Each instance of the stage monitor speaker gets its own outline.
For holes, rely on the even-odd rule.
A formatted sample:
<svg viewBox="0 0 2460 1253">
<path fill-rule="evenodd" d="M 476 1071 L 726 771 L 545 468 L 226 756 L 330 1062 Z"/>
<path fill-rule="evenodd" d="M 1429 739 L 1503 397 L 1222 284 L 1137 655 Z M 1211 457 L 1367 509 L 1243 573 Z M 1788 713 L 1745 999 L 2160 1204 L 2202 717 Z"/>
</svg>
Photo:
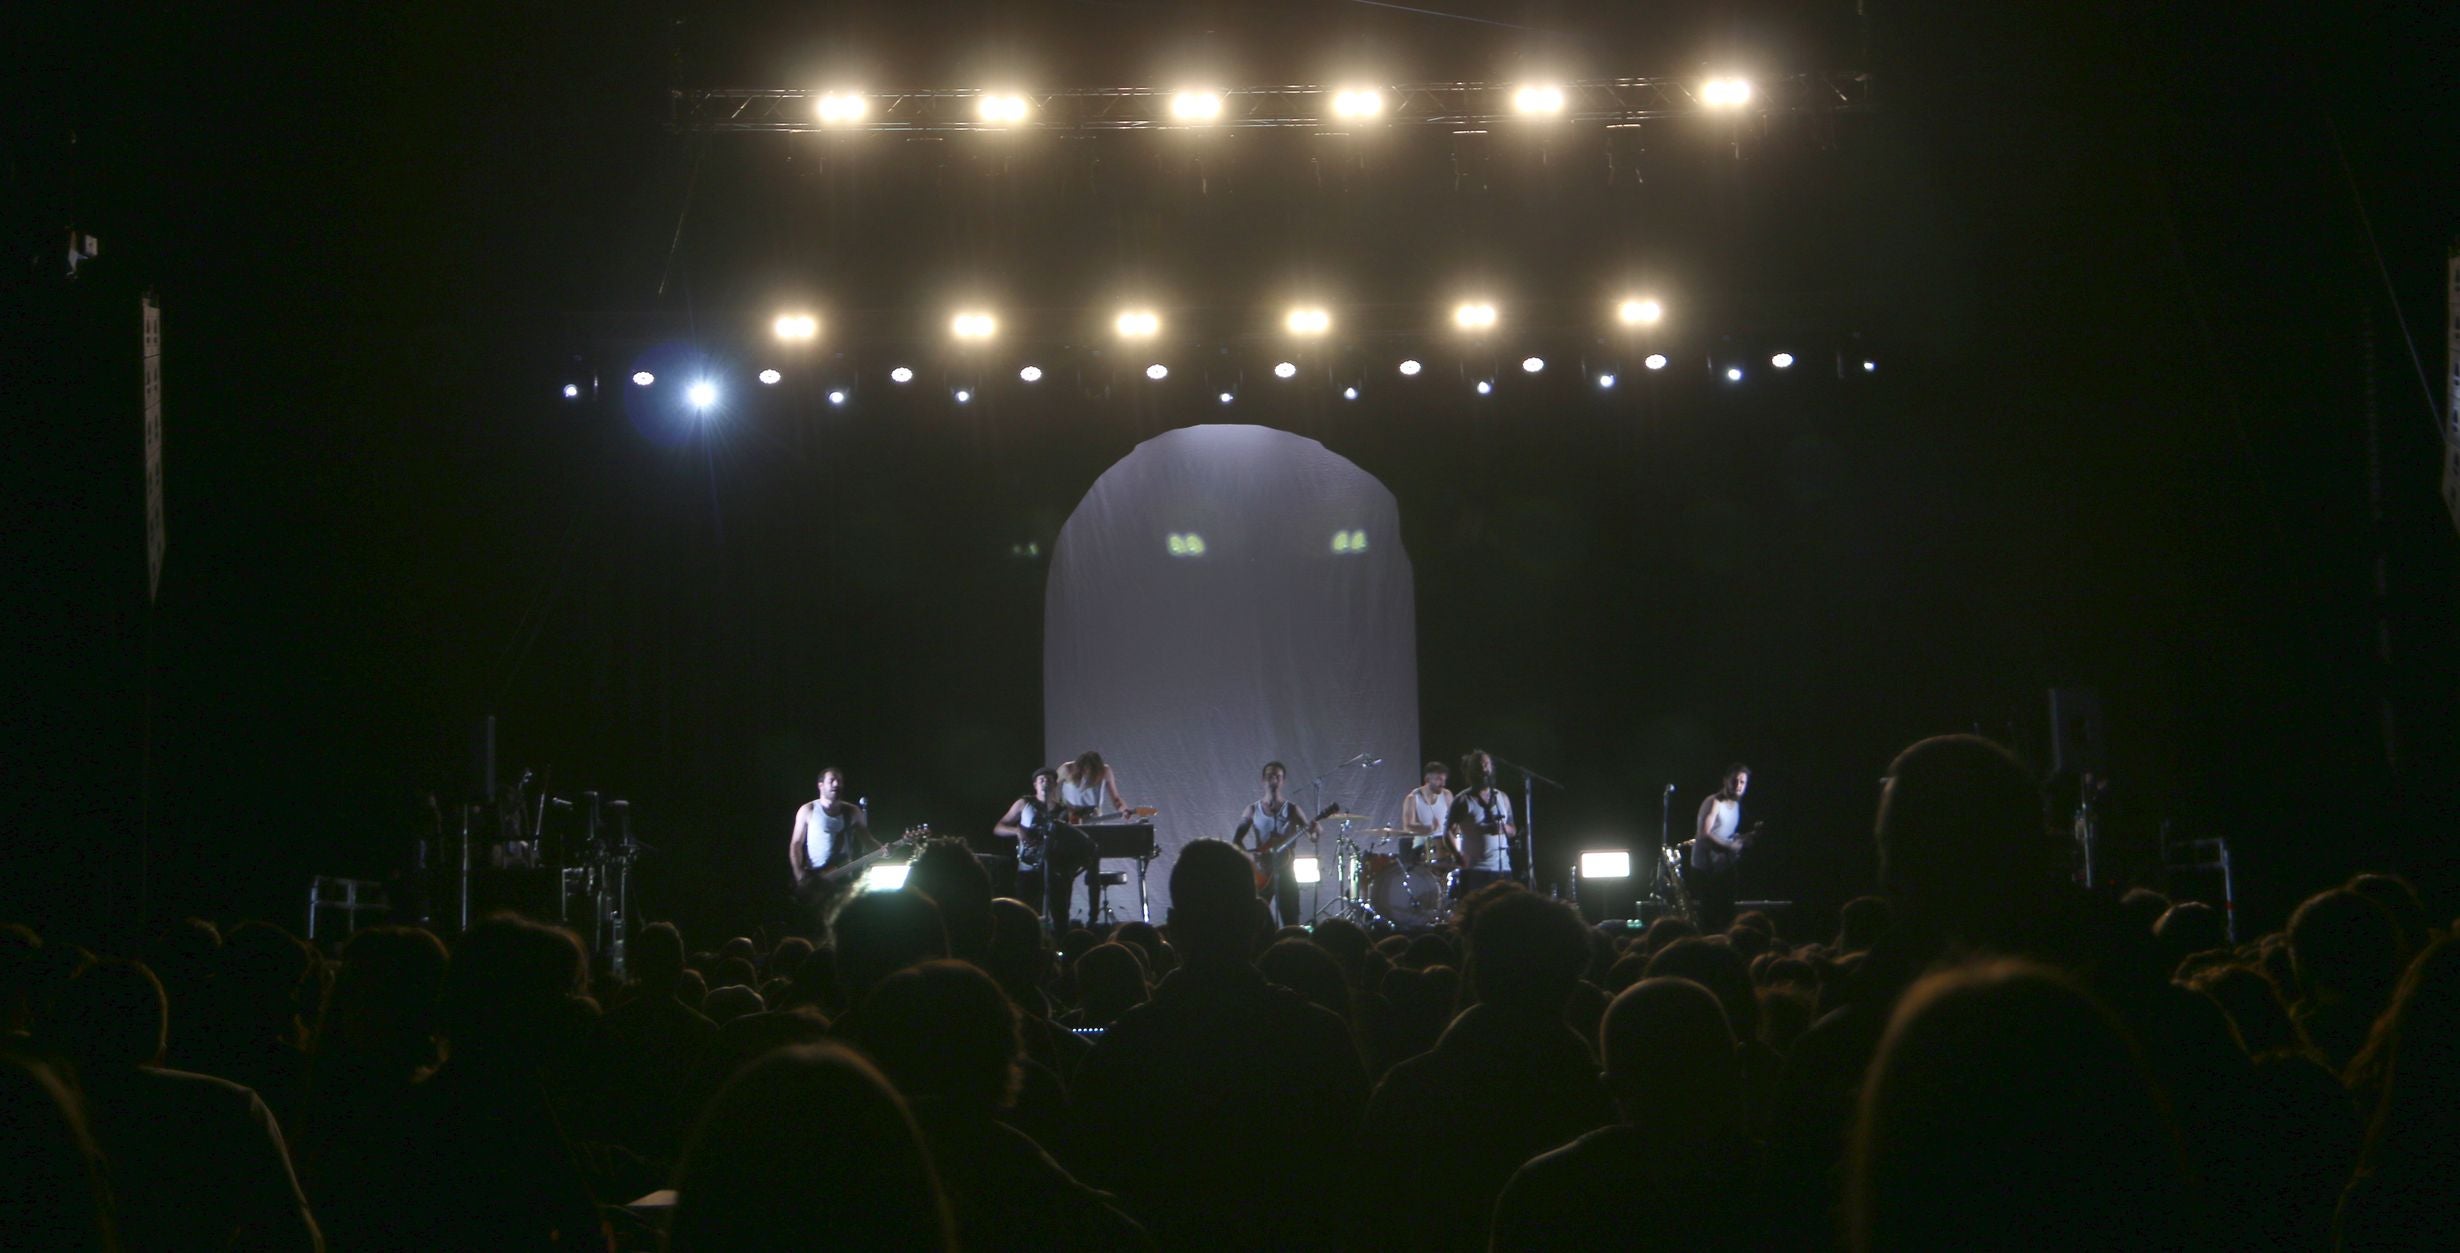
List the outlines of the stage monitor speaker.
<svg viewBox="0 0 2460 1253">
<path fill-rule="evenodd" d="M 2103 712 L 2098 690 L 2090 688 L 2052 688 L 2048 694 L 2052 751 L 2052 773 L 2071 775 L 2089 773 L 2106 777 L 2108 770 Z"/>
</svg>

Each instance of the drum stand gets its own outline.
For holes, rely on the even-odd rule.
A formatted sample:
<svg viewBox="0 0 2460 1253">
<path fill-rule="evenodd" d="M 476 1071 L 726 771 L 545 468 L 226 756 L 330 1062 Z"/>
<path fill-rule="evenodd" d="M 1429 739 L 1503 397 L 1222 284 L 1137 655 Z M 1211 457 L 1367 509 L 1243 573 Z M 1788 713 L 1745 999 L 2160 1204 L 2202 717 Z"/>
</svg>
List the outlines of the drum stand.
<svg viewBox="0 0 2460 1253">
<path fill-rule="evenodd" d="M 1335 818 L 1341 830 L 1336 836 L 1335 863 L 1336 883 L 1344 894 L 1333 901 L 1323 904 L 1310 918 L 1310 922 L 1319 922 L 1329 918 L 1342 918 L 1368 927 L 1384 921 L 1368 902 L 1350 895 L 1358 881 L 1358 870 L 1362 860 L 1359 847 L 1347 834 L 1350 824 L 1349 815 L 1340 815 Z"/>
</svg>

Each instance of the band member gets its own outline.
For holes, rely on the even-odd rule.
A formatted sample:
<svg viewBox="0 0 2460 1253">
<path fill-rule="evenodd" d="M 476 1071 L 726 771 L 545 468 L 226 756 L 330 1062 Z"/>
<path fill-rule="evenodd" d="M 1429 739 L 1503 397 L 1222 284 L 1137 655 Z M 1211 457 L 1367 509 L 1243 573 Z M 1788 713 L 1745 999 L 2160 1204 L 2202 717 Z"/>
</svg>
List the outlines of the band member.
<svg viewBox="0 0 2460 1253">
<path fill-rule="evenodd" d="M 869 831 L 867 813 L 862 805 L 841 798 L 846 779 L 837 767 L 827 767 L 819 774 L 817 798 L 797 809 L 790 844 L 790 862 L 797 891 L 812 891 L 819 876 L 842 865 L 875 844 Z"/>
<path fill-rule="evenodd" d="M 1049 926 L 1055 930 L 1071 917 L 1075 878 L 1093 871 L 1095 860 L 1093 843 L 1076 827 L 1060 822 L 1055 792 L 1059 782 L 1059 771 L 1046 768 L 1033 775 L 1030 795 L 1015 800 L 993 830 L 995 837 L 1016 842 L 1017 889 L 1022 899 L 1036 904 Z M 1089 908 L 1093 890 L 1088 884 Z"/>
<path fill-rule="evenodd" d="M 1099 752 L 1088 750 L 1075 759 L 1057 767 L 1059 800 L 1068 821 L 1082 823 L 1104 815 L 1123 814 L 1128 808 L 1119 789 L 1115 770 L 1108 766 Z"/>
<path fill-rule="evenodd" d="M 1730 925 L 1735 911 L 1737 867 L 1741 853 L 1752 836 L 1741 827 L 1742 801 L 1750 782 L 1750 769 L 1738 762 L 1728 768 L 1718 791 L 1705 798 L 1699 810 L 1685 885 L 1698 910 L 1700 927 L 1709 932 L 1721 931 Z"/>
<path fill-rule="evenodd" d="M 1454 798 L 1447 785 L 1450 770 L 1441 761 L 1427 761 L 1422 770 L 1422 784 L 1404 796 L 1401 808 L 1402 828 L 1412 836 L 1403 851 L 1403 856 L 1414 864 L 1423 858 L 1430 841 L 1438 845 L 1438 860 L 1446 851 L 1457 857 L 1444 833 Z"/>
<path fill-rule="evenodd" d="M 1304 924 L 1300 890 L 1293 863 L 1296 841 L 1316 834 L 1316 827 L 1297 806 L 1282 795 L 1287 771 L 1280 761 L 1267 762 L 1260 774 L 1266 790 L 1262 799 L 1247 806 L 1230 841 L 1256 858 L 1260 885 L 1269 873 L 1268 891 L 1260 893 L 1273 902 L 1281 926 Z"/>
<path fill-rule="evenodd" d="M 1457 848 L 1461 869 L 1456 898 L 1464 897 L 1487 884 L 1512 877 L 1514 869 L 1510 842 L 1517 834 L 1510 796 L 1495 787 L 1493 760 L 1484 750 L 1472 749 L 1460 762 L 1466 788 L 1454 798 L 1447 820 L 1448 831 Z"/>
</svg>

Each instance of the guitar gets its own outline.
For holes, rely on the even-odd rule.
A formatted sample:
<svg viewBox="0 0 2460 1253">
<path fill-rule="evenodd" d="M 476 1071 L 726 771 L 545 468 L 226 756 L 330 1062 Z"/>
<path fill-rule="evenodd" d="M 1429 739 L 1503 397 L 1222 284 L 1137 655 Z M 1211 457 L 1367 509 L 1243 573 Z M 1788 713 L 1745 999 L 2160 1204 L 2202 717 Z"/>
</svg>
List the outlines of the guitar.
<svg viewBox="0 0 2460 1253">
<path fill-rule="evenodd" d="M 1298 840 L 1309 833 L 1324 820 L 1342 811 L 1340 803 L 1333 803 L 1304 827 L 1294 824 L 1272 840 L 1249 850 L 1256 865 L 1256 884 L 1259 894 L 1271 891 L 1281 864 L 1294 849 Z"/>
<path fill-rule="evenodd" d="M 861 873 L 893 852 L 909 852 L 932 834 L 928 823 L 904 829 L 897 839 L 831 868 L 819 872 L 811 877 L 831 885 L 841 885 L 855 880 Z"/>
<path fill-rule="evenodd" d="M 1754 822 L 1749 828 L 1737 831 L 1732 838 L 1738 847 L 1728 850 L 1703 836 L 1683 842 L 1689 853 L 1694 868 L 1710 873 L 1722 873 L 1737 864 L 1742 851 L 1747 850 L 1764 832 L 1764 823 Z"/>
<path fill-rule="evenodd" d="M 1132 807 L 1118 812 L 1102 812 L 1094 809 L 1062 806 L 1056 810 L 1059 820 L 1071 825 L 1077 825 L 1148 820 L 1158 815 L 1158 808 L 1150 806 Z"/>
</svg>

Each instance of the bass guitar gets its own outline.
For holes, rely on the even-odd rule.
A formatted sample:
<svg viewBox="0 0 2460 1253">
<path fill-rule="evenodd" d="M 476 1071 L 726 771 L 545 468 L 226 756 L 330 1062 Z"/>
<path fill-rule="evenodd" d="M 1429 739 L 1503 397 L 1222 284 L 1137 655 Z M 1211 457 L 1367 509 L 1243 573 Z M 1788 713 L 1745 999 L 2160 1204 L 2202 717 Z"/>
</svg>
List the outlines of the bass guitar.
<svg viewBox="0 0 2460 1253">
<path fill-rule="evenodd" d="M 1333 803 L 1304 826 L 1293 824 L 1271 840 L 1260 844 L 1248 851 L 1255 862 L 1257 891 L 1261 895 L 1271 890 L 1282 865 L 1295 848 L 1298 840 L 1308 834 L 1324 820 L 1342 812 L 1341 804 Z"/>
</svg>

